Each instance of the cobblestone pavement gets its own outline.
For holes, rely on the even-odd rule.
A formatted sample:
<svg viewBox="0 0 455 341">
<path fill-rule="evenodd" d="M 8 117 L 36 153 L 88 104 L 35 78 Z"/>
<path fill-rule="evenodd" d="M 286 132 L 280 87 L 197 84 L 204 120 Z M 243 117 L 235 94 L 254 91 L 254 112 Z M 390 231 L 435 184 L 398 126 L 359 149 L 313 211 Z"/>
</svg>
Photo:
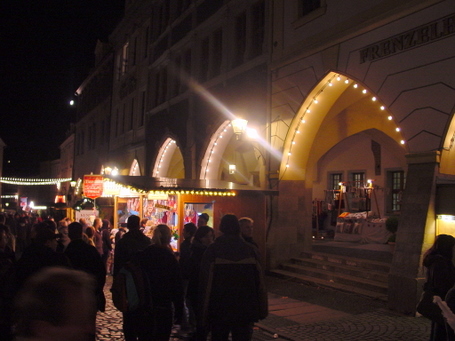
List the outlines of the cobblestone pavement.
<svg viewBox="0 0 455 341">
<path fill-rule="evenodd" d="M 392 341 L 425 341 L 429 339 L 430 329 L 430 322 L 424 318 L 404 316 L 388 310 L 383 302 L 379 302 L 360 296 L 323 288 L 309 286 L 291 281 L 287 281 L 267 276 L 269 294 L 269 316 L 264 320 L 256 324 L 253 337 L 254 341 L 281 340 L 307 341 L 371 340 Z M 109 275 L 105 289 L 107 301 L 106 311 L 97 315 L 97 340 L 124 340 L 122 332 L 122 314 L 112 305 L 111 296 L 109 290 L 112 279 Z M 178 334 L 178 330 L 174 330 L 170 340 L 187 340 L 186 336 Z"/>
</svg>

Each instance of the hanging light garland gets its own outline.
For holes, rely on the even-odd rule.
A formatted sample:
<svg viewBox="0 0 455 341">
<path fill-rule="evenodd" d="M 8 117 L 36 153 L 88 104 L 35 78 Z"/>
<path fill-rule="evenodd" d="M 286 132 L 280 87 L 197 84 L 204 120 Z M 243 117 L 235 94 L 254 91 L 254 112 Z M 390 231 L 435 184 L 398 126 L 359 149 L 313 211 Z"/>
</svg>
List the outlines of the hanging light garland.
<svg viewBox="0 0 455 341">
<path fill-rule="evenodd" d="M 126 189 L 130 191 L 130 195 L 134 193 L 145 195 L 149 194 L 154 195 L 158 195 L 162 194 L 169 195 L 175 195 L 179 194 L 186 195 L 215 196 L 236 196 L 236 191 L 224 190 L 188 189 L 183 189 L 175 188 L 177 189 L 154 190 L 144 190 L 133 186 L 127 185 L 122 184 L 111 179 L 104 178 L 104 183 L 111 187 L 115 186 Z"/>
<path fill-rule="evenodd" d="M 172 139 L 169 139 L 165 145 L 164 144 L 160 151 L 157 159 L 159 160 L 155 167 L 154 174 L 155 177 L 159 177 L 160 176 L 160 172 L 164 159 L 165 161 L 166 153 L 171 146 L 176 143 L 176 141 Z M 173 156 L 171 155 L 167 156 L 169 157 Z"/>
<path fill-rule="evenodd" d="M 311 119 L 311 114 L 315 112 L 315 107 L 320 101 L 319 96 L 327 89 L 335 86 L 337 82 L 341 82 L 344 78 L 344 83 L 348 85 L 352 83 L 352 87 L 360 90 L 364 95 L 368 95 L 368 89 L 360 87 L 357 83 L 347 77 L 340 75 L 335 75 L 329 79 L 313 97 L 309 102 L 307 106 L 303 111 L 297 122 L 298 122 L 296 129 L 293 132 L 292 138 L 288 150 L 287 157 L 285 165 L 286 169 L 290 167 L 290 159 L 292 155 L 292 151 L 296 146 L 296 139 L 297 135 L 301 133 L 300 127 L 306 123 L 307 123 L 308 119 Z M 386 109 L 384 105 L 380 103 L 376 96 L 372 96 L 371 99 L 373 102 L 377 102 L 380 110 L 383 111 Z M 401 130 L 401 128 L 397 126 L 394 130 L 399 133 Z M 391 121 L 395 118 L 390 115 L 386 118 Z M 404 140 L 400 140 L 400 144 L 404 145 L 407 142 Z"/>
<path fill-rule="evenodd" d="M 207 179 L 208 171 L 209 173 L 210 164 L 215 153 L 215 150 L 217 147 L 219 140 L 222 139 L 224 134 L 227 133 L 228 129 L 232 127 L 230 121 L 226 121 L 218 130 L 215 139 L 210 142 L 208 150 L 209 150 L 204 167 L 204 172 L 203 179 Z"/>
<path fill-rule="evenodd" d="M 68 182 L 72 180 L 72 178 L 52 178 L 48 179 L 30 178 L 18 178 L 4 177 L 0 177 L 0 182 L 2 183 L 16 185 L 27 185 L 25 186 L 34 185 L 56 185 L 61 183 L 62 182 Z"/>
</svg>

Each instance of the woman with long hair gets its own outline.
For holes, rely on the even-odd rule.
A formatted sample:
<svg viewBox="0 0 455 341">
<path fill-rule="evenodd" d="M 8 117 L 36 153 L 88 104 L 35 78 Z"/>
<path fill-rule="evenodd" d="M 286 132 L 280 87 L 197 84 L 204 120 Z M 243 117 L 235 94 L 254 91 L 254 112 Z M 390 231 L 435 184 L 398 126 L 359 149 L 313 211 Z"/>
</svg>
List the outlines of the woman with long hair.
<svg viewBox="0 0 455 341">
<path fill-rule="evenodd" d="M 423 264 L 427 271 L 426 276 L 427 280 L 424 286 L 424 291 L 430 291 L 435 295 L 444 299 L 447 293 L 455 284 L 455 268 L 452 261 L 453 253 L 453 249 L 455 245 L 455 238 L 450 235 L 442 234 L 437 236 L 433 245 L 424 255 Z M 446 340 L 448 337 L 448 331 L 453 334 L 453 330 L 447 329 L 445 324 L 432 321 L 431 335 L 430 340 L 434 341 L 439 340 Z"/>
</svg>

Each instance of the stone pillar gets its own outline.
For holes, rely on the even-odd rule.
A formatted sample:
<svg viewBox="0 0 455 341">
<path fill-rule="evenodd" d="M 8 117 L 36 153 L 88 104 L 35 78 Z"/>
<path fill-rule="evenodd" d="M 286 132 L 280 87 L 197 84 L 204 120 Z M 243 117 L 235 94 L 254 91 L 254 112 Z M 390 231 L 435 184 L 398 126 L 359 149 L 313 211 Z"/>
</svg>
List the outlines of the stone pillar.
<svg viewBox="0 0 455 341">
<path fill-rule="evenodd" d="M 407 155 L 408 169 L 406 179 L 406 187 L 402 199 L 402 205 L 399 228 L 397 234 L 396 246 L 388 281 L 389 285 L 388 304 L 390 309 L 409 315 L 414 315 L 417 300 L 421 293 L 424 278 L 421 266 L 421 255 L 434 239 L 435 229 L 435 210 L 436 178 L 440 156 L 439 151 Z"/>
<path fill-rule="evenodd" d="M 283 180 L 279 182 L 278 214 L 273 223 L 273 226 L 268 236 L 267 244 L 268 266 L 273 269 L 283 262 L 294 256 L 298 256 L 303 250 L 311 250 L 312 241 L 311 234 L 311 191 L 305 188 L 305 181 L 301 180 Z"/>
</svg>

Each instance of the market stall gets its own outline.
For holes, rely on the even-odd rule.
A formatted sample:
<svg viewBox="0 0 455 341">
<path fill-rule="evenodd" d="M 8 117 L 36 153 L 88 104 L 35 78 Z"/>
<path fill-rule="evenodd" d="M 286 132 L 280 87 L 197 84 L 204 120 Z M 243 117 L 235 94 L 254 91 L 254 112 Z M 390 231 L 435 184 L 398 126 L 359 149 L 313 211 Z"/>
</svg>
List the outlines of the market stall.
<svg viewBox="0 0 455 341">
<path fill-rule="evenodd" d="M 267 229 L 266 213 L 267 195 L 276 195 L 276 192 L 249 186 L 214 180 L 195 180 L 160 178 L 154 178 L 139 176 L 113 176 L 104 178 L 104 195 L 114 196 L 114 215 L 112 219 L 114 227 L 118 227 L 126 223 L 129 216 L 133 214 L 138 215 L 142 219 L 147 217 L 150 235 L 153 227 L 161 223 L 166 224 L 173 230 L 174 237 L 172 243 L 173 249 L 178 250 L 180 242 L 181 231 L 185 223 L 190 222 L 196 223 L 198 214 L 207 213 L 210 218 L 208 225 L 213 227 L 217 233 L 218 226 L 222 216 L 227 213 L 233 213 L 239 217 L 246 216 L 251 217 L 254 221 L 253 237 L 259 246 L 260 251 L 265 260 L 266 227 Z"/>
</svg>

